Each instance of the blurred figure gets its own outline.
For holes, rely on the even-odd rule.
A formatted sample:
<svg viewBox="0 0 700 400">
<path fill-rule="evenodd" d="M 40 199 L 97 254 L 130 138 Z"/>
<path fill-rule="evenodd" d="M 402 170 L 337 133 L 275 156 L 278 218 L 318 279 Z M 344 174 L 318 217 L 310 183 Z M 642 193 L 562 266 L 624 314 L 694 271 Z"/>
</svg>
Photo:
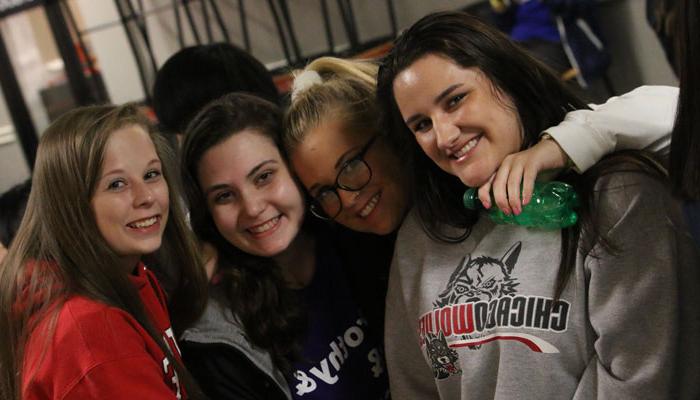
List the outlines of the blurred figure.
<svg viewBox="0 0 700 400">
<path fill-rule="evenodd" d="M 182 49 L 170 57 L 158 71 L 153 90 L 153 107 L 163 132 L 173 134 L 182 134 L 190 121 L 202 107 L 211 101 L 231 92 L 249 92 L 279 105 L 279 96 L 271 75 L 262 63 L 244 50 L 227 43 L 199 45 Z"/>
<path fill-rule="evenodd" d="M 495 15 L 496 25 L 536 58 L 543 62 L 566 79 L 570 78 L 566 72 L 574 68 L 577 81 L 581 87 L 587 87 L 590 81 L 604 74 L 610 63 L 610 58 L 598 33 L 593 14 L 596 3 L 592 0 L 490 0 Z"/>
<path fill-rule="evenodd" d="M 679 21 L 678 6 L 678 0 L 646 0 L 646 16 L 649 24 L 656 34 L 660 41 L 667 58 L 676 75 L 678 75 L 678 64 L 674 47 L 674 43 L 676 39 L 674 33 Z"/>
<path fill-rule="evenodd" d="M 3 249 L 9 248 L 18 229 L 24 213 L 31 186 L 31 179 L 29 179 L 13 187 L 0 196 L 0 247 L 0 261 L 2 258 Z"/>
</svg>

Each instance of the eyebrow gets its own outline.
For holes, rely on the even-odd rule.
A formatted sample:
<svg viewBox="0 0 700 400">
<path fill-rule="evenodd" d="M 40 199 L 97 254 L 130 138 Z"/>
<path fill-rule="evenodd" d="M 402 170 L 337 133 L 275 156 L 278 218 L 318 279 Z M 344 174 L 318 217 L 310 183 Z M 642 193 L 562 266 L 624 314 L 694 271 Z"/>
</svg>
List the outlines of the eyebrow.
<svg viewBox="0 0 700 400">
<path fill-rule="evenodd" d="M 263 161 L 254 167 L 246 176 L 246 178 L 250 178 L 255 175 L 258 171 L 268 164 L 275 164 L 278 162 L 277 161 L 273 159 L 269 159 L 264 161 Z"/>
<path fill-rule="evenodd" d="M 358 150 L 362 146 L 354 146 L 340 156 L 333 168 L 337 171 L 347 160 L 352 153 Z M 313 184 L 308 190 L 309 193 L 313 193 L 317 188 L 325 186 L 318 183 Z"/>
<path fill-rule="evenodd" d="M 270 159 L 261 162 L 253 168 L 251 170 L 246 176 L 247 179 L 250 179 L 252 177 L 261 169 L 266 165 L 271 164 L 275 164 L 278 162 L 274 159 Z M 206 197 L 213 192 L 221 189 L 228 188 L 229 184 L 221 183 L 217 184 L 211 186 L 204 191 L 205 197 Z"/>
<path fill-rule="evenodd" d="M 457 83 L 448 87 L 435 97 L 433 103 L 437 105 L 446 97 L 452 92 L 459 87 L 462 86 L 462 83 Z M 409 125 L 422 116 L 419 114 L 413 115 L 405 121 L 405 125 Z"/>
<path fill-rule="evenodd" d="M 122 168 L 117 168 L 112 170 L 111 170 L 101 175 L 100 180 L 101 180 L 110 175 L 124 173 L 124 169 Z M 154 164 L 161 164 L 161 163 L 160 159 L 156 158 L 155 158 L 148 162 L 147 167 L 148 167 Z"/>
</svg>

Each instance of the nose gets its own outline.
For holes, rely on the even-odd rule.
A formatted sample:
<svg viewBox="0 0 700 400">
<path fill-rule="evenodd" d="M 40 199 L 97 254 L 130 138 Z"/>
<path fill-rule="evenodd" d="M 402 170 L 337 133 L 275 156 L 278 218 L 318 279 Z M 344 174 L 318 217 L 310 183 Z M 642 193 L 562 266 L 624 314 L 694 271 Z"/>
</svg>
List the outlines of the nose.
<svg viewBox="0 0 700 400">
<path fill-rule="evenodd" d="M 264 201 L 258 196 L 254 193 L 241 193 L 241 197 L 243 212 L 247 215 L 251 217 L 256 217 L 261 214 L 265 207 Z"/>
<path fill-rule="evenodd" d="M 153 204 L 155 196 L 154 197 L 153 189 L 145 182 L 135 182 L 133 185 L 134 199 L 134 203 L 135 207 L 148 207 Z"/>
<path fill-rule="evenodd" d="M 459 127 L 454 124 L 449 116 L 444 114 L 433 117 L 433 129 L 435 133 L 437 147 L 443 150 L 449 149 L 458 137 L 460 132 Z"/>
<path fill-rule="evenodd" d="M 344 209 L 349 209 L 355 204 L 356 200 L 360 194 L 360 191 L 350 191 L 338 188 L 337 192 L 342 204 Z"/>
</svg>

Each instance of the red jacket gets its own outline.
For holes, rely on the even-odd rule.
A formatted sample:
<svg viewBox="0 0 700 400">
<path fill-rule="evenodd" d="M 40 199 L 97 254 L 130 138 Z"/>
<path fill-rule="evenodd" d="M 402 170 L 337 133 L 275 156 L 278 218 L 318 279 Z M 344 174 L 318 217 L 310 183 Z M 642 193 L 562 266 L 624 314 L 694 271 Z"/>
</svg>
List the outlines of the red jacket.
<svg viewBox="0 0 700 400">
<path fill-rule="evenodd" d="M 144 329 L 129 313 L 82 296 L 70 297 L 59 311 L 54 334 L 46 338 L 46 332 L 50 332 L 50 318 L 45 318 L 30 335 L 25 351 L 24 366 L 22 376 L 22 399 L 184 399 L 176 373 L 161 350 Z M 131 276 L 147 312 L 155 326 L 162 334 L 176 358 L 180 360 L 180 353 L 175 341 L 166 307 L 165 297 L 153 274 L 140 264 L 136 276 Z"/>
</svg>

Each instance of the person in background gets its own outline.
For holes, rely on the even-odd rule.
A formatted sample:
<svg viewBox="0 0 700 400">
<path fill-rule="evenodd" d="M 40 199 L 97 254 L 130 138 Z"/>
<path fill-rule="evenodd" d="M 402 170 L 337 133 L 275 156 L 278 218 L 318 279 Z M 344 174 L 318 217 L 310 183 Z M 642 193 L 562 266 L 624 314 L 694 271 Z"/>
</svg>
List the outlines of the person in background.
<svg viewBox="0 0 700 400">
<path fill-rule="evenodd" d="M 31 187 L 31 179 L 29 179 L 11 188 L 0 196 L 0 262 L 11 244 L 18 229 L 23 216 Z"/>
<path fill-rule="evenodd" d="M 184 48 L 172 55 L 158 70 L 153 89 L 153 109 L 161 126 L 161 130 L 168 134 L 182 135 L 187 125 L 202 107 L 211 101 L 231 92 L 245 92 L 257 95 L 276 104 L 280 103 L 279 95 L 270 73 L 262 63 L 244 50 L 227 43 L 215 43 L 217 44 L 200 45 Z"/>
<path fill-rule="evenodd" d="M 198 317 L 204 305 L 206 281 L 178 201 L 177 180 L 166 145 L 134 105 L 84 107 L 66 113 L 49 127 L 41 138 L 26 212 L 9 252 L 0 266 L 0 351 L 0 397 L 4 399 L 135 399 L 196 399 L 202 397 L 195 382 L 182 364 L 175 340 L 176 333 Z M 177 274 L 175 289 L 169 294 L 173 320 L 171 324 L 164 294 L 147 264 L 157 269 L 169 268 Z"/>
<path fill-rule="evenodd" d="M 274 398 L 323 399 L 385 399 L 387 390 L 379 329 L 364 317 L 356 299 L 367 296 L 366 291 L 352 291 L 346 277 L 359 271 L 337 254 L 333 237 L 322 223 L 306 217 L 304 196 L 288 169 L 286 158 L 280 147 L 281 112 L 276 105 L 251 95 L 233 92 L 209 104 L 195 117 L 186 132 L 182 150 L 182 164 L 193 229 L 200 240 L 211 244 L 219 256 L 211 275 L 209 303 L 202 318 L 181 336 L 185 362 L 210 397 L 220 399 L 270 399 Z"/>
<path fill-rule="evenodd" d="M 413 173 L 414 210 L 406 219 L 399 232 L 387 298 L 386 348 L 392 394 L 401 398 L 623 398 L 697 398 L 700 392 L 696 377 L 700 370 L 700 334 L 698 252 L 684 230 L 679 203 L 672 197 L 659 164 L 651 156 L 631 151 L 610 155 L 583 174 L 559 174 L 558 179 L 572 184 L 580 199 L 578 224 L 561 230 L 542 230 L 495 224 L 480 213 L 463 208 L 460 198 L 466 186 L 477 187 L 487 180 L 507 156 L 535 144 L 540 131 L 563 120 L 567 110 L 587 107 L 564 87 L 559 78 L 534 61 L 500 33 L 464 13 L 428 14 L 400 36 L 379 71 L 378 97 L 387 117 L 389 133 L 405 151 L 402 158 Z"/>
<path fill-rule="evenodd" d="M 678 56 L 683 56 L 680 51 L 678 54 L 675 50 L 677 38 L 676 32 L 681 21 L 679 10 L 679 0 L 646 0 L 646 16 L 649 26 L 653 29 L 661 44 L 667 59 L 677 76 L 679 72 L 679 63 Z"/>
<path fill-rule="evenodd" d="M 599 32 L 595 18 L 596 0 L 490 0 L 496 25 L 532 55 L 551 68 L 566 80 L 566 74 L 573 67 L 578 84 L 585 89 L 592 80 L 602 76 L 610 65 L 610 57 Z"/>
</svg>

